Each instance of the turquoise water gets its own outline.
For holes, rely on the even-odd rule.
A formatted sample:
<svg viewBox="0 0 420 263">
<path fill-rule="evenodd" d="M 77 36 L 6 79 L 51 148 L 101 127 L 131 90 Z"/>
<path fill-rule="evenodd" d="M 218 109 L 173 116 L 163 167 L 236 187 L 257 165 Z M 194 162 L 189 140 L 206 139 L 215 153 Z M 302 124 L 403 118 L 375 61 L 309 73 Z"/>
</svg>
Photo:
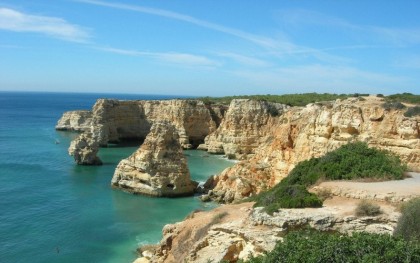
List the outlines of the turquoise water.
<svg viewBox="0 0 420 263">
<path fill-rule="evenodd" d="M 67 150 L 70 140 L 76 135 L 71 133 L 55 131 L 53 126 L 64 111 L 76 109 L 90 109 L 97 97 L 108 97 L 134 99 L 157 99 L 163 97 L 117 95 L 34 93 L 0 93 L 0 262 L 131 262 L 135 257 L 135 250 L 138 245 L 146 243 L 155 243 L 160 240 L 162 226 L 181 220 L 194 209 L 208 209 L 211 204 L 203 204 L 195 197 L 173 199 L 136 196 L 112 189 L 110 183 L 115 167 L 120 159 L 128 156 L 137 148 L 133 147 L 101 149 L 100 155 L 104 162 L 103 166 L 94 167 L 86 166 L 76 166 L 68 155 Z M 199 151 L 186 151 L 192 177 L 196 180 L 201 181 L 231 165 L 230 161 Z"/>
</svg>

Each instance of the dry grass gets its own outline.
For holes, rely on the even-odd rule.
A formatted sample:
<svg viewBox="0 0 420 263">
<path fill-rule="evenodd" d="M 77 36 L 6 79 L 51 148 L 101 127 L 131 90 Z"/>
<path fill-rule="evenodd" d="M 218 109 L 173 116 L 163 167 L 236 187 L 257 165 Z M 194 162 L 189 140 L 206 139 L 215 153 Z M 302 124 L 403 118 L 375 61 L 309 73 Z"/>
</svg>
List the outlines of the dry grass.
<svg viewBox="0 0 420 263">
<path fill-rule="evenodd" d="M 362 200 L 357 206 L 355 210 L 356 215 L 359 216 L 376 216 L 383 213 L 379 205 L 376 204 L 370 201 L 364 200 Z"/>
</svg>

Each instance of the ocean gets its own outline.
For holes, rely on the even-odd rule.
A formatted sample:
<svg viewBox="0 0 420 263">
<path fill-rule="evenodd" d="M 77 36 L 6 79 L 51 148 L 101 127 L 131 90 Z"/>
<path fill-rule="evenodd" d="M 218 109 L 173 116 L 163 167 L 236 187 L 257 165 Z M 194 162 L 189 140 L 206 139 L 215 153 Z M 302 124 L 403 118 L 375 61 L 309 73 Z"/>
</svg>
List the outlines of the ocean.
<svg viewBox="0 0 420 263">
<path fill-rule="evenodd" d="M 76 166 L 67 151 L 70 142 L 77 134 L 68 132 L 55 131 L 54 126 L 64 111 L 80 109 L 91 109 L 97 98 L 140 99 L 166 99 L 172 96 L 99 94 L 55 93 L 32 93 L 0 92 L 0 262 L 10 263 L 21 262 L 100 262 L 118 263 L 131 262 L 136 258 L 135 250 L 140 244 L 156 243 L 160 240 L 162 227 L 166 224 L 180 221 L 192 211 L 196 209 L 211 209 L 215 204 L 200 202 L 197 197 L 170 198 L 154 198 L 130 194 L 110 188 L 110 182 L 115 168 L 119 161 L 135 151 L 136 147 L 117 148 L 113 147 L 101 149 L 99 155 L 104 162 L 103 166 Z M 186 151 L 192 179 L 203 181 L 212 176 L 233 164 L 220 156 L 210 155 L 204 151 Z"/>
</svg>

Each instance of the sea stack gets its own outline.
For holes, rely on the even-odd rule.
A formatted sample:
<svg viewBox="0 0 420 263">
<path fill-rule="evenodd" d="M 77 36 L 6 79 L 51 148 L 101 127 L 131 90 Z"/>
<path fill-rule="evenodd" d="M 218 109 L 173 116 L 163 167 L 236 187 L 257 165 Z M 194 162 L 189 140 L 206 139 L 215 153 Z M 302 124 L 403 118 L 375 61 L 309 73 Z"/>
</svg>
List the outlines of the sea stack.
<svg viewBox="0 0 420 263">
<path fill-rule="evenodd" d="M 99 149 L 99 145 L 93 138 L 91 133 L 85 132 L 80 135 L 74 140 L 71 143 L 68 151 L 69 155 L 73 156 L 76 163 L 82 165 L 100 165 L 103 163 L 97 155 Z"/>
<path fill-rule="evenodd" d="M 159 197 L 168 197 L 192 195 L 197 184 L 193 181 L 191 181 L 186 159 L 183 153 L 182 147 L 179 141 L 179 135 L 174 125 L 169 122 L 155 122 L 152 126 L 150 132 L 146 137 L 144 142 L 138 150 L 129 157 L 121 161 L 117 167 L 111 183 L 113 187 L 120 188 L 132 193 L 141 194 Z"/>
</svg>

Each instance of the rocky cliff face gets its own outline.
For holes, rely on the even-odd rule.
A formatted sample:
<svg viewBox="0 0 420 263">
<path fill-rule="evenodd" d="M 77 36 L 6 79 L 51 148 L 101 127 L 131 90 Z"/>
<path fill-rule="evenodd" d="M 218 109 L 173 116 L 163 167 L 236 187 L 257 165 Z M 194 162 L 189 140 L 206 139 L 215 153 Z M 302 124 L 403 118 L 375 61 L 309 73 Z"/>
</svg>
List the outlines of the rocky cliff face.
<svg viewBox="0 0 420 263">
<path fill-rule="evenodd" d="M 252 203 L 245 203 L 234 205 L 226 205 L 215 209 L 209 212 L 201 212 L 193 213 L 183 221 L 175 224 L 165 226 L 163 230 L 163 238 L 159 244 L 150 250 L 144 249 L 142 262 L 157 262 L 161 263 L 184 262 L 206 263 L 210 260 L 219 261 L 236 262 L 241 259 L 245 260 L 252 256 L 257 256 L 267 251 L 271 251 L 277 242 L 282 240 L 288 230 L 309 227 L 322 231 L 337 231 L 344 233 L 363 231 L 374 233 L 392 234 L 399 216 L 395 209 L 390 207 L 384 207 L 384 214 L 374 217 L 355 217 L 354 212 L 355 205 L 347 203 L 341 207 L 335 207 L 329 206 L 316 209 L 284 209 L 272 215 L 268 215 L 259 208 L 252 208 Z"/>
<path fill-rule="evenodd" d="M 226 154 L 229 158 L 238 159 L 244 158 L 247 154 L 252 154 L 262 141 L 261 139 L 267 135 L 272 119 L 284 113 L 289 108 L 285 105 L 275 103 L 271 103 L 264 101 L 258 101 L 246 99 L 234 99 L 230 104 L 225 116 L 217 130 L 205 138 L 205 143 L 199 146 L 199 149 L 206 150 L 211 153 Z"/>
<path fill-rule="evenodd" d="M 189 100 L 172 100 L 150 101 L 126 101 L 99 99 L 93 108 L 93 119 L 92 123 L 94 136 L 101 145 L 105 145 L 109 142 L 118 142 L 122 140 L 133 140 L 131 139 L 143 140 L 148 134 L 153 123 L 157 121 L 171 121 L 179 133 L 181 145 L 185 148 L 197 147 L 203 141 L 205 137 L 216 129 L 216 123 L 213 119 L 210 111 L 201 101 Z"/>
<path fill-rule="evenodd" d="M 303 108 L 293 108 L 269 122 L 266 127 L 259 128 L 267 131 L 265 137 L 260 138 L 261 145 L 254 150 L 255 154 L 248 159 L 237 164 L 231 168 L 226 170 L 221 174 L 210 179 L 207 185 L 214 189 L 209 192 L 210 197 L 221 202 L 230 202 L 241 199 L 273 186 L 288 174 L 298 162 L 314 157 L 318 157 L 352 140 L 365 141 L 369 146 L 391 151 L 399 155 L 403 162 L 407 164 L 411 171 L 420 171 L 420 152 L 419 117 L 404 117 L 402 110 L 384 110 L 378 98 L 369 97 L 365 100 L 351 99 L 320 104 L 310 104 Z M 246 124 L 242 133 L 247 133 Z"/>
<path fill-rule="evenodd" d="M 197 183 L 191 181 L 186 159 L 179 141 L 179 136 L 175 126 L 168 122 L 155 122 L 141 147 L 129 157 L 121 161 L 117 167 L 112 180 L 112 186 L 134 193 L 156 196 L 180 196 L 193 194 Z"/>
<path fill-rule="evenodd" d="M 86 131 L 90 129 L 92 122 L 92 112 L 87 110 L 80 110 L 78 111 L 73 111 L 65 112 L 61 118 L 59 120 L 55 128 L 58 130 L 81 131 Z"/>
<path fill-rule="evenodd" d="M 80 135 L 75 139 L 71 143 L 69 149 L 68 148 L 69 155 L 73 156 L 76 163 L 80 165 L 101 165 L 102 162 L 97 155 L 99 149 L 99 145 L 97 143 L 93 138 L 91 133 L 85 132 Z"/>
<path fill-rule="evenodd" d="M 87 118 L 89 113 L 73 112 L 65 113 L 57 125 L 57 129 L 76 130 L 85 130 L 91 134 L 89 139 L 84 142 L 91 142 L 90 149 L 101 146 L 107 146 L 108 143 L 117 143 L 126 140 L 133 140 L 140 141 L 144 140 L 154 122 L 163 121 L 169 121 L 174 125 L 179 135 L 179 141 L 183 148 L 187 149 L 196 147 L 203 142 L 206 136 L 216 130 L 217 126 L 224 114 L 224 110 L 222 106 L 218 106 L 214 107 L 206 106 L 203 102 L 194 100 L 173 100 L 151 101 L 125 101 L 105 99 L 99 99 L 93 107 L 91 118 Z M 86 120 L 81 126 L 77 120 L 81 120 L 84 113 L 86 116 Z M 70 153 L 77 152 L 74 148 L 80 144 L 76 143 Z M 81 162 L 75 159 L 78 164 L 87 164 L 89 163 Z"/>
</svg>

